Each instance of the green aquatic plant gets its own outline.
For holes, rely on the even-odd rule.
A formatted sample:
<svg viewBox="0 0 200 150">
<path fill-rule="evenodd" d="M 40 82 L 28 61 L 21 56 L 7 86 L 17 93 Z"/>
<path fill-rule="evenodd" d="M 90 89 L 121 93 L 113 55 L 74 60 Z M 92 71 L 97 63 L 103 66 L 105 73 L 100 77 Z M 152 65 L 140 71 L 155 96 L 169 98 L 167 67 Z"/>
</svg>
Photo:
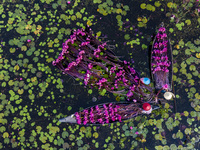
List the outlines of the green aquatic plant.
<svg viewBox="0 0 200 150">
<path fill-rule="evenodd" d="M 200 105 L 199 101 L 200 95 L 198 88 L 200 75 L 199 74 L 200 51 L 199 50 L 199 2 L 194 0 L 188 1 L 121 1 L 108 0 L 94 1 L 86 1 L 83 3 L 79 0 L 70 1 L 64 0 L 55 1 L 51 0 L 46 1 L 44 0 L 37 1 L 2 0 L 0 7 L 0 14 L 2 19 L 0 23 L 1 38 L 0 43 L 0 90 L 0 149 L 86 149 L 95 149 L 102 148 L 109 149 L 126 148 L 135 149 L 144 148 L 148 149 L 152 148 L 159 149 L 198 149 L 199 135 L 200 128 L 198 126 Z M 84 27 L 86 25 L 91 25 L 97 36 L 100 40 L 105 41 L 109 40 L 116 47 L 113 51 L 119 56 L 123 56 L 131 62 L 138 60 L 138 63 L 130 64 L 140 70 L 145 70 L 140 74 L 148 77 L 148 59 L 143 55 L 148 55 L 147 48 L 151 41 L 151 37 L 161 20 L 165 22 L 167 31 L 172 46 L 174 58 L 174 74 L 173 78 L 176 91 L 177 109 L 179 113 L 174 115 L 172 107 L 174 101 L 168 101 L 164 108 L 155 112 L 147 118 L 141 117 L 131 119 L 126 122 L 100 126 L 85 126 L 61 124 L 57 121 L 66 114 L 71 114 L 72 111 L 78 111 L 83 102 L 85 107 L 92 106 L 107 99 L 107 95 L 101 96 L 94 90 L 88 92 L 71 79 L 67 78 L 50 66 L 52 61 L 54 60 L 61 50 L 62 43 L 70 36 L 72 30 Z M 98 99 L 94 102 L 91 100 L 94 95 Z M 155 143 L 148 146 L 148 142 Z M 118 101 L 124 98 L 117 97 Z M 136 57 L 141 57 L 140 62 Z M 115 97 L 110 96 L 114 101 Z M 32 42 L 28 42 L 29 38 Z"/>
</svg>

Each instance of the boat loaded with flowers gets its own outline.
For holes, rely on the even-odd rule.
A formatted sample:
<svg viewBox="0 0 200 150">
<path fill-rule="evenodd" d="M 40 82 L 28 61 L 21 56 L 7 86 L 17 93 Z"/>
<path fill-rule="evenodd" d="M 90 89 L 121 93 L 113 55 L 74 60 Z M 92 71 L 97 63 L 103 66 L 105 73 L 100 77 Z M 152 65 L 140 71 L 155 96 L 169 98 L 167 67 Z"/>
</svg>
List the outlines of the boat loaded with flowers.
<svg viewBox="0 0 200 150">
<path fill-rule="evenodd" d="M 164 26 L 162 24 L 156 36 L 152 46 L 151 65 L 152 76 L 155 83 L 155 88 L 150 85 L 150 79 L 145 77 L 141 78 L 135 69 L 131 67 L 129 62 L 120 60 L 110 49 L 106 42 L 99 41 L 92 33 L 90 28 L 75 30 L 68 40 L 63 43 L 62 51 L 56 60 L 52 64 L 62 71 L 64 75 L 67 74 L 76 78 L 82 79 L 85 85 L 90 88 L 96 88 L 100 91 L 105 90 L 109 92 L 124 96 L 127 98 L 127 102 L 116 102 L 100 104 L 80 111 L 60 120 L 60 122 L 65 122 L 83 124 L 102 124 L 115 122 L 129 119 L 141 114 L 150 114 L 155 109 L 159 108 L 157 105 L 160 93 L 164 93 L 164 97 L 168 97 L 165 99 L 171 99 L 173 95 L 171 92 L 172 72 L 172 59 L 170 43 L 167 37 Z"/>
<path fill-rule="evenodd" d="M 166 99 L 171 99 L 174 94 L 170 92 L 172 89 L 172 83 L 173 67 L 172 62 L 173 64 L 172 57 L 172 50 L 169 39 L 167 37 L 166 30 L 163 23 L 161 23 L 160 27 L 157 34 L 154 39 L 152 46 L 151 57 L 151 75 L 154 81 L 155 85 L 155 89 L 157 93 L 157 95 L 161 92 L 165 93 L 165 95 L 164 95 Z"/>
</svg>

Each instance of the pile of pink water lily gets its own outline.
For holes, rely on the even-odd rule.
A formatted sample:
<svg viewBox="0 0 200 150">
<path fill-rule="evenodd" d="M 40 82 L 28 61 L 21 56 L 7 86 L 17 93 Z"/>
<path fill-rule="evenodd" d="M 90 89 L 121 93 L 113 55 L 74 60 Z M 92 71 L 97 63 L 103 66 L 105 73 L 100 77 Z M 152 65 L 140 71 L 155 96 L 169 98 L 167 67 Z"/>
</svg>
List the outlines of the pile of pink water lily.
<svg viewBox="0 0 200 150">
<path fill-rule="evenodd" d="M 64 75 L 67 74 L 77 78 L 82 79 L 85 85 L 90 88 L 95 88 L 100 91 L 105 90 L 112 93 L 125 96 L 130 103 L 115 103 L 117 102 L 101 104 L 94 106 L 79 112 L 77 112 L 72 115 L 60 120 L 62 122 L 69 122 L 81 124 L 94 124 L 98 123 L 102 124 L 125 120 L 134 117 L 139 114 L 150 114 L 153 109 L 150 103 L 155 103 L 157 100 L 158 93 L 155 92 L 154 87 L 150 86 L 150 80 L 147 78 L 141 78 L 135 69 L 131 67 L 129 62 L 123 61 L 116 57 L 107 44 L 100 41 L 93 35 L 91 29 L 79 29 L 74 31 L 70 38 L 64 42 L 62 51 L 56 60 L 52 64 L 62 71 Z M 151 69 L 155 79 L 155 88 L 167 90 L 168 91 L 170 87 L 168 79 L 170 62 L 167 55 L 167 48 L 168 44 L 167 35 L 164 27 L 161 27 L 156 36 L 153 44 L 151 62 Z"/>
</svg>

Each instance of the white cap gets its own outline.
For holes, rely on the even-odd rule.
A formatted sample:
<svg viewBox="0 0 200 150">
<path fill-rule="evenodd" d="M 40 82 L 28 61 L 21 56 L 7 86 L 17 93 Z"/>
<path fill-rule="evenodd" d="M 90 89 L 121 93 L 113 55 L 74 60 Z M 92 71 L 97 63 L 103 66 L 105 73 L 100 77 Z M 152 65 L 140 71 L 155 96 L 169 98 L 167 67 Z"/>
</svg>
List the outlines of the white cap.
<svg viewBox="0 0 200 150">
<path fill-rule="evenodd" d="M 175 99 L 175 95 L 171 92 L 166 92 L 164 93 L 164 97 L 167 101 L 168 100 L 172 99 L 173 96 Z"/>
</svg>

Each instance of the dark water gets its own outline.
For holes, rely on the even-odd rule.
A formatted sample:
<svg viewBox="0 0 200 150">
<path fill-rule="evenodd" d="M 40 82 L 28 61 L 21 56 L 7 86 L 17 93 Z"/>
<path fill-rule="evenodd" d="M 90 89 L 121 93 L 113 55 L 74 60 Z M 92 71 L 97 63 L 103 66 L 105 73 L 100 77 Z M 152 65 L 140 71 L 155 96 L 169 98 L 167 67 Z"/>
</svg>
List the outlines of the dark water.
<svg viewBox="0 0 200 150">
<path fill-rule="evenodd" d="M 69 3 L 65 0 L 51 1 L 37 1 L 31 0 L 22 2 L 17 0 L 13 0 L 7 1 L 3 0 L 0 5 L 1 23 L 0 21 L 1 34 L 0 38 L 1 42 L 0 53 L 0 129 L 0 149 L 95 149 L 179 149 L 199 149 L 199 135 L 200 131 L 199 122 L 200 117 L 199 74 L 200 70 L 199 65 L 200 61 L 199 34 L 199 1 L 166 1 L 162 2 L 156 1 L 141 1 L 131 0 L 127 1 L 95 0 L 89 0 L 80 2 L 77 0 Z M 157 28 L 161 22 L 164 22 L 173 49 L 174 85 L 176 97 L 176 101 L 177 113 L 174 112 L 174 101 L 167 101 L 164 108 L 157 111 L 148 116 L 143 115 L 120 123 L 105 125 L 91 125 L 85 126 L 73 124 L 59 123 L 58 120 L 84 108 L 102 103 L 116 101 L 116 97 L 108 93 L 104 96 L 100 96 L 97 90 L 93 89 L 92 94 L 88 94 L 88 89 L 71 77 L 63 74 L 58 70 L 52 66 L 52 62 L 62 50 L 62 44 L 71 34 L 71 30 L 79 28 L 87 24 L 90 25 L 94 33 L 102 32 L 99 39 L 106 41 L 111 45 L 115 46 L 113 52 L 123 60 L 130 61 L 141 76 L 150 77 L 149 66 L 149 49 L 153 37 L 157 31 Z M 31 38 L 31 42 L 26 41 Z M 95 96 L 96 100 L 92 100 Z"/>
</svg>

